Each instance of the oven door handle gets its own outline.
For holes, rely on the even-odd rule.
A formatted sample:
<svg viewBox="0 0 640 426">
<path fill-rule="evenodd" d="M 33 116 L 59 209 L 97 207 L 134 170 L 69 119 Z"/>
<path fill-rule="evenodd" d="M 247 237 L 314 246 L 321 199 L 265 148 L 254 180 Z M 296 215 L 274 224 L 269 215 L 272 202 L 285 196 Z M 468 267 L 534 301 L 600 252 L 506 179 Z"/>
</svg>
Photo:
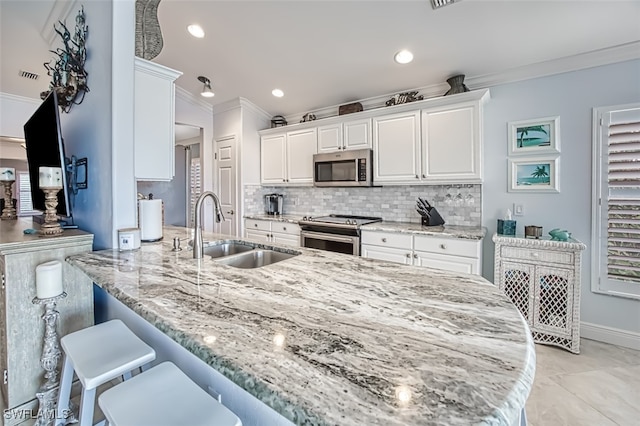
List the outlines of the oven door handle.
<svg viewBox="0 0 640 426">
<path fill-rule="evenodd" d="M 312 238 L 317 238 L 325 240 L 340 242 L 353 243 L 358 241 L 359 237 L 352 237 L 328 234 L 326 233 L 307 231 L 301 231 L 301 238 L 309 237 Z"/>
</svg>

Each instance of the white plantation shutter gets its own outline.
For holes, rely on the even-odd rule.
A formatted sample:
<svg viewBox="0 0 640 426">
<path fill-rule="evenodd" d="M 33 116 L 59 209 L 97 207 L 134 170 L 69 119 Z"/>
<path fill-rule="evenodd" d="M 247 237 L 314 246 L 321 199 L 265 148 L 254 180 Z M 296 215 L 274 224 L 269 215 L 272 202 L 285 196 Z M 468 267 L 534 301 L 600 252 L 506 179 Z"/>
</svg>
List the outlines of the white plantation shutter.
<svg viewBox="0 0 640 426">
<path fill-rule="evenodd" d="M 31 190 L 30 179 L 28 171 L 17 171 L 17 180 L 16 184 L 17 188 L 17 194 L 14 196 L 18 199 L 17 206 L 17 214 L 21 216 L 39 214 L 41 211 L 34 211 L 33 208 L 31 196 Z"/>
<path fill-rule="evenodd" d="M 597 118 L 598 130 L 597 145 L 594 150 L 594 211 L 593 266 L 597 273 L 593 275 L 595 291 L 627 297 L 640 298 L 640 105 L 631 107 L 600 110 Z"/>
</svg>

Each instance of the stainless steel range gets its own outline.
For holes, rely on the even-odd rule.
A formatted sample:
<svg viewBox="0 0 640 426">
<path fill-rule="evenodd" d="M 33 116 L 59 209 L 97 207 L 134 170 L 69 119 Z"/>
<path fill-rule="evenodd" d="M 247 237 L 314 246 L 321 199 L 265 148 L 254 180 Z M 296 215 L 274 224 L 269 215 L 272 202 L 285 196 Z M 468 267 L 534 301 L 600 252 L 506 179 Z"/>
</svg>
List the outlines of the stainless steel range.
<svg viewBox="0 0 640 426">
<path fill-rule="evenodd" d="M 382 221 L 382 218 L 376 217 L 355 216 L 347 215 L 331 215 L 327 216 L 313 217 L 304 217 L 299 223 L 301 230 L 301 246 L 342 253 L 356 255 L 360 255 L 360 226 Z"/>
</svg>

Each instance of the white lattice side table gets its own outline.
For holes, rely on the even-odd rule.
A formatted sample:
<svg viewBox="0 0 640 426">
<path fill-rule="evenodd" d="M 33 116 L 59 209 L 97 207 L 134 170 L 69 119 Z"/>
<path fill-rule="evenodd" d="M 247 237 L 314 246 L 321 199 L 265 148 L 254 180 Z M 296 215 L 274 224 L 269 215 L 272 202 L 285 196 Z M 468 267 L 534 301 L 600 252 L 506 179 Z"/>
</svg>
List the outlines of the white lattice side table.
<svg viewBox="0 0 640 426">
<path fill-rule="evenodd" d="M 535 342 L 562 347 L 574 353 L 579 353 L 580 335 L 580 281 L 581 253 L 587 246 L 573 238 L 568 241 L 555 241 L 548 238 L 534 239 L 515 236 L 506 236 L 494 234 L 493 239 L 495 246 L 495 284 L 509 297 L 525 318 L 530 328 Z"/>
</svg>

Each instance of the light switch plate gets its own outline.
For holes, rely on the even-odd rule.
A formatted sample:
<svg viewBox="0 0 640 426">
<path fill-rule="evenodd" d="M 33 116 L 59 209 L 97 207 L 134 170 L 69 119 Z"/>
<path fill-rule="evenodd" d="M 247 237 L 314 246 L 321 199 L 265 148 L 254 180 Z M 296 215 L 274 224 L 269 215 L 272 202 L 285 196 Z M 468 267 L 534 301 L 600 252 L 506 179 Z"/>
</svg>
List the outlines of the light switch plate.
<svg viewBox="0 0 640 426">
<path fill-rule="evenodd" d="M 524 211 L 524 206 L 525 205 L 521 204 L 514 203 L 514 205 L 513 212 L 515 216 L 522 216 L 525 214 Z"/>
</svg>

